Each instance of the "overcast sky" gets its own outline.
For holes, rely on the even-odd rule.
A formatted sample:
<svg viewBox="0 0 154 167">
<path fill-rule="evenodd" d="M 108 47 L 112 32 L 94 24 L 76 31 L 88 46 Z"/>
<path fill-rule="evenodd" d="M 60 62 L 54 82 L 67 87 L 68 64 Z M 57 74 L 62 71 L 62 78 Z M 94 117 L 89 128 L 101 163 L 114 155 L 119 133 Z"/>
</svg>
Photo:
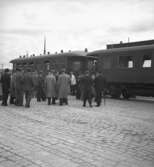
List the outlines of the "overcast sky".
<svg viewBox="0 0 154 167">
<path fill-rule="evenodd" d="M 101 49 L 105 48 L 106 44 L 113 43 L 119 43 L 120 41 L 127 42 L 129 37 L 131 41 L 147 40 L 154 39 L 154 0 L 0 0 L 0 64 L 4 63 L 4 67 L 8 66 L 11 59 L 16 58 L 27 53 L 32 54 L 38 54 L 43 53 L 43 42 L 44 36 L 46 36 L 47 44 L 47 51 L 53 53 L 62 49 L 65 51 L 72 50 L 83 50 L 87 47 L 89 51 Z"/>
</svg>

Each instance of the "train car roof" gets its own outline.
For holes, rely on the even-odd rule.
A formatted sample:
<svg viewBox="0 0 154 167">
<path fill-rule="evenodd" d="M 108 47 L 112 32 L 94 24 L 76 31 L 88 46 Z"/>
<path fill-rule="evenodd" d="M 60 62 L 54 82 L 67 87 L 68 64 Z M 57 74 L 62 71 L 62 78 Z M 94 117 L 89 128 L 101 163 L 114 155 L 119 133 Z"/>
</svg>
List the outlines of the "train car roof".
<svg viewBox="0 0 154 167">
<path fill-rule="evenodd" d="M 28 61 L 32 60 L 45 59 L 51 58 L 54 57 L 52 58 L 59 57 L 64 57 L 62 56 L 67 57 L 67 56 L 72 57 L 81 57 L 86 58 L 95 59 L 95 58 L 91 56 L 87 56 L 88 53 L 87 52 L 79 51 L 70 51 L 72 52 L 67 52 L 54 54 L 50 54 L 35 56 L 27 57 L 23 57 L 11 60 L 10 63 L 18 62 L 23 61 Z"/>
<path fill-rule="evenodd" d="M 123 52 L 126 52 L 131 51 L 129 52 L 134 51 L 149 50 L 154 49 L 154 44 L 150 44 L 152 45 L 144 45 L 140 46 L 126 47 L 118 48 L 108 49 L 98 50 L 91 52 L 86 55 L 91 56 L 95 55 L 93 54 L 108 53 Z"/>
</svg>

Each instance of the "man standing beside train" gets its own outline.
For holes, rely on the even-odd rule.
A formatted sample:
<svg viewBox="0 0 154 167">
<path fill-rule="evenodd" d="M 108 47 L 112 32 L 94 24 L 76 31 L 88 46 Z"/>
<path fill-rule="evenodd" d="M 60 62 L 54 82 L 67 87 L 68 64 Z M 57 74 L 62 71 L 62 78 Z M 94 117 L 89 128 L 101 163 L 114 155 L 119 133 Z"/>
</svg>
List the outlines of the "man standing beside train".
<svg viewBox="0 0 154 167">
<path fill-rule="evenodd" d="M 27 69 L 25 73 L 24 74 L 24 85 L 23 89 L 24 87 L 25 98 L 26 102 L 25 107 L 28 108 L 30 107 L 30 103 L 32 96 L 32 94 L 34 87 L 33 77 L 32 76 L 31 69 Z"/>
<path fill-rule="evenodd" d="M 21 69 L 16 69 L 15 85 L 15 96 L 16 98 L 15 105 L 19 106 L 23 106 L 23 87 L 24 82 L 23 78 L 24 80 L 23 75 L 23 71 L 22 73 Z"/>
<path fill-rule="evenodd" d="M 96 100 L 95 98 L 97 105 L 96 104 L 97 107 L 101 105 L 102 93 L 106 86 L 106 82 L 105 79 L 101 73 L 102 72 L 97 71 L 96 74 L 96 76 L 94 82 L 95 89 L 96 95 Z"/>
<path fill-rule="evenodd" d="M 90 108 L 91 106 L 92 108 L 92 91 L 93 81 L 90 75 L 90 73 L 91 72 L 87 71 L 86 70 L 85 75 L 82 79 L 82 83 L 83 97 L 83 107 L 87 106 L 86 105 L 86 101 L 88 100 Z"/>
<path fill-rule="evenodd" d="M 15 98 L 16 100 L 15 91 L 15 86 L 16 76 L 16 72 L 14 69 L 11 75 L 11 79 L 10 90 L 10 104 L 15 104 Z"/>
<path fill-rule="evenodd" d="M 71 83 L 70 87 L 71 89 L 71 93 L 73 96 L 76 95 L 76 78 L 74 74 L 72 73 L 74 72 L 70 72 L 70 77 Z"/>
<path fill-rule="evenodd" d="M 52 69 L 51 72 L 50 70 L 45 78 L 45 86 L 46 96 L 48 100 L 48 105 L 50 105 L 51 103 L 51 97 L 52 99 L 52 104 L 56 104 L 55 103 L 56 91 L 56 77 L 54 76 L 54 72 Z"/>
<path fill-rule="evenodd" d="M 2 89 L 2 104 L 0 105 L 5 106 L 9 105 L 7 103 L 9 93 L 10 85 L 10 78 L 9 69 L 5 69 L 4 72 L 1 77 Z"/>
<path fill-rule="evenodd" d="M 46 97 L 45 96 L 45 91 L 44 80 L 43 73 L 41 70 L 38 74 L 37 83 L 37 88 L 36 86 L 37 94 L 36 92 L 37 100 L 38 102 L 43 101 L 45 101 Z"/>
<path fill-rule="evenodd" d="M 66 73 L 65 69 L 62 69 L 62 73 L 59 75 L 57 84 L 58 88 L 58 96 L 60 101 L 60 105 L 63 105 L 64 102 L 67 106 L 68 102 L 68 95 L 70 91 L 70 76 L 67 74 Z"/>
</svg>

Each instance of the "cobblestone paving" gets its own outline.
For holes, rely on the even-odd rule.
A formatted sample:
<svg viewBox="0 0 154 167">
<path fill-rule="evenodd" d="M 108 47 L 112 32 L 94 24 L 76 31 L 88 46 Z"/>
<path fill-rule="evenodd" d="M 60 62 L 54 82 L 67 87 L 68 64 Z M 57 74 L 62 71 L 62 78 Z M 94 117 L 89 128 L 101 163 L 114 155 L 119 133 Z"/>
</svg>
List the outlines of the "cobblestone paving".
<svg viewBox="0 0 154 167">
<path fill-rule="evenodd" d="M 154 167 L 154 102 L 136 101 L 130 101 L 107 99 L 105 106 L 89 108 L 90 107 L 83 108 L 81 102 L 70 97 L 69 106 L 47 106 L 45 102 L 37 103 L 34 99 L 30 108 L 18 107 L 11 105 L 7 107 L 0 107 L 0 167 Z"/>
</svg>

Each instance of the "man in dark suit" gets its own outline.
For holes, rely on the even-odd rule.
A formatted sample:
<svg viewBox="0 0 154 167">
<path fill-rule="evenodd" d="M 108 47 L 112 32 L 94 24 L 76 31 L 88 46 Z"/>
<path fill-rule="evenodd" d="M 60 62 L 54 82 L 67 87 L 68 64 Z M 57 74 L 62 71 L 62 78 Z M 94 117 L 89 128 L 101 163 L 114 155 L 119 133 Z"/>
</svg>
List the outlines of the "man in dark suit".
<svg viewBox="0 0 154 167">
<path fill-rule="evenodd" d="M 92 91 L 93 81 L 90 75 L 89 71 L 86 71 L 85 75 L 82 79 L 82 84 L 83 88 L 82 86 L 83 90 L 82 88 L 83 94 L 83 106 L 85 107 L 86 106 L 86 102 L 88 99 L 89 105 L 91 108 L 92 106 Z"/>
<path fill-rule="evenodd" d="M 21 71 L 22 70 L 17 68 L 16 70 L 15 83 L 15 96 L 16 98 L 15 105 L 19 106 L 23 106 L 23 83 L 24 85 L 23 76 L 23 72 Z"/>
<path fill-rule="evenodd" d="M 30 107 L 30 104 L 32 93 L 34 86 L 32 74 L 30 69 L 27 69 L 25 73 L 24 74 L 24 84 L 23 89 L 25 94 L 25 98 L 26 102 L 25 107 L 28 108 Z"/>
<path fill-rule="evenodd" d="M 4 72 L 1 77 L 2 89 L 2 104 L 0 105 L 4 106 L 7 106 L 7 102 L 9 93 L 10 85 L 10 78 L 9 69 L 5 69 Z"/>
<path fill-rule="evenodd" d="M 96 96 L 96 100 L 95 98 L 97 105 L 95 106 L 100 106 L 101 105 L 102 93 L 102 92 L 106 86 L 106 82 L 105 79 L 101 73 L 102 72 L 96 72 L 96 75 L 94 83 L 95 87 Z"/>
</svg>

